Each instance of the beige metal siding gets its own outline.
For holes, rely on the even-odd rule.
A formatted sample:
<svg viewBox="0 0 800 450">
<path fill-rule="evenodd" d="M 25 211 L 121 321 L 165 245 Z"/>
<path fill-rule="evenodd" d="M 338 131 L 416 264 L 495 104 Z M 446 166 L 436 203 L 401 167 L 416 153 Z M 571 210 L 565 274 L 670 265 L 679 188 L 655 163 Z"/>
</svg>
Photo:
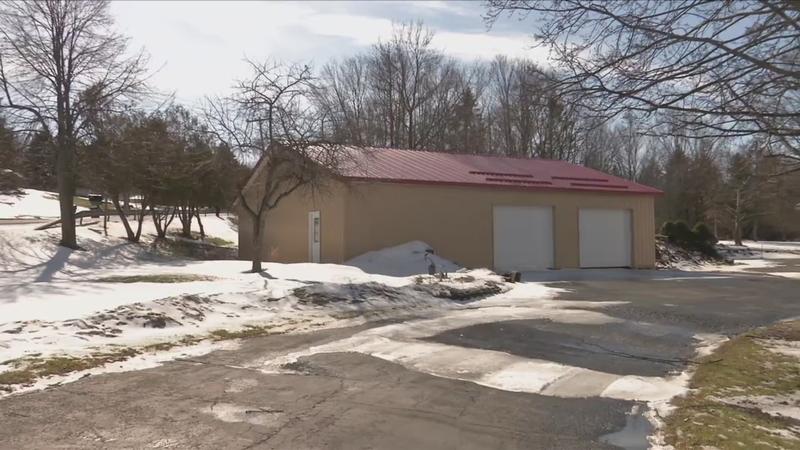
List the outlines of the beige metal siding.
<svg viewBox="0 0 800 450">
<path fill-rule="evenodd" d="M 264 228 L 264 245 L 261 256 L 266 261 L 290 263 L 309 261 L 308 211 L 320 210 L 321 235 L 321 263 L 339 263 L 345 259 L 344 253 L 345 235 L 344 217 L 346 198 L 346 188 L 341 182 L 334 182 L 323 192 L 312 196 L 308 190 L 301 189 L 281 200 L 275 209 L 267 213 Z M 239 218 L 239 258 L 249 260 L 252 256 L 252 222 L 249 215 L 244 212 L 242 206 L 237 206 L 236 211 Z"/>
<path fill-rule="evenodd" d="M 492 206 L 550 206 L 554 207 L 555 233 L 555 264 L 557 268 L 579 268 L 578 210 L 582 207 L 631 209 L 633 221 L 633 265 L 638 268 L 654 267 L 655 258 L 653 211 L 653 197 L 644 195 L 625 195 L 573 192 L 537 192 L 470 187 L 379 183 L 356 183 L 350 190 L 347 203 L 345 259 L 373 250 L 413 240 L 422 240 L 429 244 L 441 255 L 469 267 L 493 267 Z"/>
</svg>

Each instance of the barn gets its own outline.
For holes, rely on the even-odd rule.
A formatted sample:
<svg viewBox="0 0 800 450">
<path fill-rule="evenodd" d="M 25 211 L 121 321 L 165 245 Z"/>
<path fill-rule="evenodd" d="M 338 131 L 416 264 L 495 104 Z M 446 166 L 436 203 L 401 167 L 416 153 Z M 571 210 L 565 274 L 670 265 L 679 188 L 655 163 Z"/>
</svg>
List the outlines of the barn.
<svg viewBox="0 0 800 450">
<path fill-rule="evenodd" d="M 252 224 L 246 214 L 239 214 L 239 250 L 241 259 L 249 259 L 254 251 L 260 251 L 265 261 L 341 263 L 363 253 L 416 240 L 428 243 L 436 253 L 467 267 L 486 267 L 501 271 L 524 271 L 565 268 L 604 268 L 615 267 L 652 268 L 655 264 L 654 200 L 659 190 L 564 161 L 393 149 L 360 148 L 349 150 L 353 156 L 336 174 L 323 192 L 296 191 L 282 200 L 266 219 L 262 249 L 252 249 Z M 253 177 L 265 176 L 256 168 Z"/>
</svg>

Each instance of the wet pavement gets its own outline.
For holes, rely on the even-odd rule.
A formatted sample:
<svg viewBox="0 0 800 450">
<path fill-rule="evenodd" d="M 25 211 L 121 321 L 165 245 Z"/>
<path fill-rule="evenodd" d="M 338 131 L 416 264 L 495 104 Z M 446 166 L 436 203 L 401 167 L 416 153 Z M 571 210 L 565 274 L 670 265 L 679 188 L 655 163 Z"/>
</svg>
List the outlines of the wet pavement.
<svg viewBox="0 0 800 450">
<path fill-rule="evenodd" d="M 559 283 L 555 285 L 568 290 L 559 297 L 565 300 L 621 301 L 627 303 L 603 307 L 603 313 L 624 320 L 645 322 L 678 327 L 697 333 L 737 334 L 756 326 L 761 326 L 785 319 L 800 316 L 800 281 L 791 279 L 753 272 L 745 273 L 722 274 L 705 278 L 695 277 L 666 280 L 639 280 L 627 281 L 609 280 Z M 800 272 L 800 259 L 787 266 L 786 272 Z"/>
<path fill-rule="evenodd" d="M 192 362 L 174 362 L 154 369 L 93 377 L 50 390 L 0 400 L 0 447 L 7 449 L 86 448 L 313 449 L 386 448 L 390 449 L 427 448 L 464 449 L 509 448 L 554 448 L 573 449 L 614 448 L 599 439 L 624 427 L 633 402 L 608 399 L 569 399 L 504 391 L 407 370 L 396 364 L 356 353 L 335 353 L 310 356 L 296 365 L 300 373 L 268 375 L 241 365 L 267 351 L 274 352 L 321 343 L 352 334 L 362 329 L 342 329 L 299 336 L 278 336 L 248 340 L 238 351 L 217 352 Z"/>
<path fill-rule="evenodd" d="M 453 345 L 499 351 L 530 358 L 540 359 L 602 372 L 622 375 L 663 376 L 682 371 L 685 367 L 685 361 L 693 356 L 692 335 L 676 329 L 674 333 L 655 336 L 649 334 L 646 328 L 617 323 L 596 325 L 560 323 L 546 320 L 525 320 L 494 322 L 449 330 L 429 338 L 430 341 Z"/>
</svg>

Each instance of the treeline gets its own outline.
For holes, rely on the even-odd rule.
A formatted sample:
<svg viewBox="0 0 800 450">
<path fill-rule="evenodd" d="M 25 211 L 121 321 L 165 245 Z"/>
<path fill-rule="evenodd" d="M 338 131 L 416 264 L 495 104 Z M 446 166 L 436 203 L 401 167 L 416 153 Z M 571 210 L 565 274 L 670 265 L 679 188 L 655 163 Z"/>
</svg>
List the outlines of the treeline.
<svg viewBox="0 0 800 450">
<path fill-rule="evenodd" d="M 197 117 L 181 105 L 173 105 L 153 112 L 133 111 L 99 114 L 88 119 L 85 133 L 77 147 L 77 185 L 94 193 L 101 193 L 118 215 L 126 230 L 127 238 L 135 243 L 140 239 L 143 219 L 146 215 L 152 217 L 159 237 L 165 237 L 169 225 L 177 218 L 181 225 L 181 235 L 191 236 L 192 222 L 196 221 L 203 235 L 200 209 L 228 210 L 250 170 L 236 158 L 231 150 L 213 139 L 213 135 Z M 18 185 L 44 190 L 56 190 L 56 153 L 53 138 L 41 129 L 31 133 L 15 133 L 0 121 L 0 153 L 3 169 L 9 171 L 8 178 Z"/>
<path fill-rule="evenodd" d="M 767 156 L 776 141 L 737 134 L 704 133 L 676 111 L 674 120 L 658 120 L 658 127 L 642 108 L 629 108 L 610 118 L 584 105 L 582 91 L 558 89 L 565 75 L 528 60 L 499 56 L 489 61 L 463 62 L 433 47 L 433 33 L 421 24 L 405 24 L 396 26 L 392 36 L 351 57 L 328 62 L 315 70 L 301 64 L 287 65 L 250 62 L 252 77 L 237 81 L 231 99 L 209 99 L 199 118 L 179 106 L 148 112 L 93 107 L 90 96 L 77 97 L 85 104 L 79 116 L 84 126 L 59 144 L 56 138 L 58 127 L 35 127 L 36 120 L 20 121 L 14 133 L 0 121 L 0 169 L 22 174 L 26 186 L 52 190 L 56 185 L 56 148 L 68 156 L 75 148 L 78 185 L 100 190 L 115 202 L 135 195 L 160 223 L 175 215 L 191 227 L 191 218 L 202 207 L 226 208 L 231 204 L 247 171 L 239 160 L 263 156 L 274 142 L 295 142 L 289 148 L 299 149 L 318 142 L 567 160 L 665 190 L 656 203 L 657 222 L 684 221 L 691 227 L 703 221 L 721 238 L 740 237 L 787 239 L 800 237 L 800 176 L 786 160 Z M 129 237 L 137 240 L 138 230 L 129 229 Z"/>
<path fill-rule="evenodd" d="M 800 235 L 800 172 L 783 173 L 793 167 L 779 158 L 766 157 L 760 147 L 764 144 L 757 138 L 745 143 L 717 138 L 690 139 L 672 136 L 646 139 L 648 149 L 642 161 L 637 181 L 662 189 L 664 194 L 656 199 L 656 222 L 660 224 L 670 221 L 682 221 L 691 227 L 699 223 L 705 223 L 717 237 L 733 239 L 775 240 L 798 239 Z"/>
<path fill-rule="evenodd" d="M 557 95 L 552 87 L 556 75 L 530 61 L 499 56 L 490 62 L 463 63 L 432 47 L 433 33 L 420 24 L 397 25 L 390 40 L 376 44 L 367 52 L 324 65 L 317 75 L 315 102 L 324 123 L 324 132 L 331 140 L 359 145 L 559 159 L 596 166 L 621 173 L 630 173 L 630 152 L 637 152 L 630 142 L 635 118 L 612 125 L 599 122 L 583 112 L 568 99 Z"/>
<path fill-rule="evenodd" d="M 529 60 L 498 56 L 494 60 L 463 63 L 432 47 L 432 32 L 418 23 L 398 26 L 389 40 L 378 43 L 363 53 L 324 65 L 316 76 L 313 100 L 318 110 L 324 135 L 333 141 L 360 145 L 502 155 L 567 160 L 657 187 L 666 192 L 657 201 L 657 223 L 680 220 L 691 226 L 703 221 L 721 238 L 786 239 L 800 237 L 800 173 L 785 173 L 797 165 L 790 161 L 765 156 L 768 143 L 762 139 L 698 135 L 678 115 L 667 121 L 678 125 L 654 128 L 652 122 L 631 110 L 609 121 L 580 106 L 581 102 L 556 88 L 560 75 Z"/>
</svg>

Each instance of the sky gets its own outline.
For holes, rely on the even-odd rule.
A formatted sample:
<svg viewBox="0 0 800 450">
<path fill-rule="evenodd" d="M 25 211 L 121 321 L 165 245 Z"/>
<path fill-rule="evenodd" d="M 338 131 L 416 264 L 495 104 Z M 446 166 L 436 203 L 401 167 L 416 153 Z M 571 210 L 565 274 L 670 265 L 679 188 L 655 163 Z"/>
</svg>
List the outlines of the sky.
<svg viewBox="0 0 800 450">
<path fill-rule="evenodd" d="M 446 2 L 442 1 L 396 2 L 349 1 L 345 2 L 231 2 L 196 1 L 164 2 L 114 1 L 111 6 L 117 29 L 131 39 L 130 45 L 133 50 L 144 48 L 150 56 L 151 83 L 158 91 L 175 94 L 177 101 L 194 105 L 207 95 L 225 94 L 233 83 L 247 74 L 244 57 L 259 60 L 272 58 L 280 61 L 310 63 L 317 68 L 332 59 L 353 55 L 390 36 L 393 23 L 413 21 L 421 21 L 435 32 L 434 46 L 461 60 L 490 59 L 499 53 L 514 57 L 526 57 L 542 62 L 546 61 L 546 50 L 534 46 L 531 34 L 532 24 L 518 19 L 501 19 L 489 30 L 483 19 L 485 8 L 482 2 Z"/>
</svg>

